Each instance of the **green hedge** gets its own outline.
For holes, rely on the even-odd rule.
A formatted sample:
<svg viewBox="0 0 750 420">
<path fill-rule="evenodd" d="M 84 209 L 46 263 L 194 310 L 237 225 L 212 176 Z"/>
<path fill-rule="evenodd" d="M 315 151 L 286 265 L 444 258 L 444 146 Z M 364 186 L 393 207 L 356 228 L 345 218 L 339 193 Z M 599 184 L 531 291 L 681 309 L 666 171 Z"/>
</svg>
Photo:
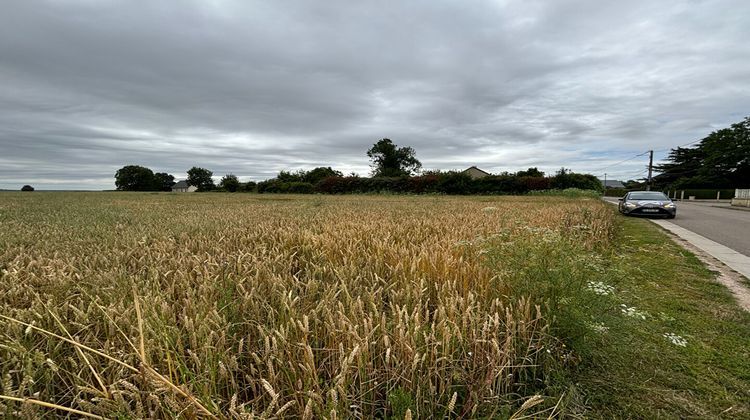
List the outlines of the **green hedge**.
<svg viewBox="0 0 750 420">
<path fill-rule="evenodd" d="M 551 177 L 534 177 L 505 174 L 488 176 L 474 180 L 466 174 L 458 172 L 441 173 L 410 177 L 356 177 L 328 176 L 316 183 L 283 181 L 278 178 L 257 183 L 257 193 L 312 193 L 335 194 L 362 193 L 431 194 L 463 195 L 468 194 L 495 195 L 504 194 L 520 195 L 535 191 L 576 189 L 601 191 L 601 184 L 593 175 L 570 173 L 559 174 Z"/>
</svg>

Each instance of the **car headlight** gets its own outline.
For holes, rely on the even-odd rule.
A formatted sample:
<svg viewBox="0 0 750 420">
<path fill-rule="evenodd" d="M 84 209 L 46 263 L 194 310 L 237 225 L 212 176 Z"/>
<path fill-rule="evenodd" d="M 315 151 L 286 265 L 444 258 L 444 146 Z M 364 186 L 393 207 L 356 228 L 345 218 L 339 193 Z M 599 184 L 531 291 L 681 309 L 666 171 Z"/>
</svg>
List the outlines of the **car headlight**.
<svg viewBox="0 0 750 420">
<path fill-rule="evenodd" d="M 673 203 L 666 203 L 665 205 L 664 203 L 664 208 L 675 208 L 675 204 Z"/>
<path fill-rule="evenodd" d="M 634 203 L 630 202 L 626 202 L 624 207 L 633 208 L 637 207 L 638 206 Z"/>
</svg>

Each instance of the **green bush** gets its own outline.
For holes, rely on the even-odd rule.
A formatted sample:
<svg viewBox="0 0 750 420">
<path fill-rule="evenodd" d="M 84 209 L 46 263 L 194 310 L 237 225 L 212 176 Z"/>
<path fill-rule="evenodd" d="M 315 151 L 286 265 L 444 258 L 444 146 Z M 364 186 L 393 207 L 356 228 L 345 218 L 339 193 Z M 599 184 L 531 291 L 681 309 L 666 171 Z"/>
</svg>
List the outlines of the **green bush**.
<svg viewBox="0 0 750 420">
<path fill-rule="evenodd" d="M 285 182 L 274 179 L 273 180 L 269 180 L 258 183 L 256 188 L 258 193 L 282 193 L 305 194 L 311 194 L 315 192 L 314 186 L 310 183 L 297 181 Z"/>
<path fill-rule="evenodd" d="M 314 183 L 295 181 L 300 176 L 282 171 L 281 177 L 258 183 L 257 188 L 258 193 L 309 193 L 314 192 L 328 194 L 374 193 L 417 194 L 434 194 L 461 195 L 476 194 L 493 195 L 508 194 L 519 195 L 534 191 L 544 191 L 552 189 L 558 191 L 570 189 L 598 191 L 599 181 L 591 175 L 578 174 L 567 172 L 554 177 L 518 176 L 510 174 L 494 175 L 473 179 L 467 174 L 455 171 L 432 173 L 420 176 L 381 177 L 333 176 L 325 177 Z M 549 195 L 574 195 L 577 193 L 566 193 L 554 192 Z M 565 185 L 555 189 L 554 185 Z"/>
</svg>

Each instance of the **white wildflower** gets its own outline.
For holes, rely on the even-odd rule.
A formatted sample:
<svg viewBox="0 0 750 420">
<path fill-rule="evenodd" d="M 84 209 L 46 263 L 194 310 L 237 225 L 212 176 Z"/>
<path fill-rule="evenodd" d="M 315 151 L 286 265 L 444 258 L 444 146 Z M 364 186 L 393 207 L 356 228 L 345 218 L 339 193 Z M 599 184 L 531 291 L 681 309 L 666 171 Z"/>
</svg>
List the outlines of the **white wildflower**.
<svg viewBox="0 0 750 420">
<path fill-rule="evenodd" d="M 621 309 L 622 313 L 629 317 L 636 318 L 643 320 L 646 320 L 647 314 L 648 316 L 647 312 L 637 310 L 635 307 L 629 307 L 625 304 L 621 304 Z"/>
<path fill-rule="evenodd" d="M 658 315 L 660 320 L 665 321 L 675 321 L 675 318 L 666 314 L 660 311 Z"/>
<path fill-rule="evenodd" d="M 687 346 L 687 340 L 680 336 L 673 333 L 666 333 L 662 335 L 668 339 L 671 343 L 678 346 L 685 347 Z"/>
<path fill-rule="evenodd" d="M 609 331 L 609 327 L 600 322 L 590 322 L 586 324 L 589 328 L 598 333 L 605 333 Z"/>
<path fill-rule="evenodd" d="M 589 281 L 587 285 L 588 289 L 599 295 L 610 295 L 614 293 L 614 287 L 605 283 L 597 281 Z"/>
</svg>

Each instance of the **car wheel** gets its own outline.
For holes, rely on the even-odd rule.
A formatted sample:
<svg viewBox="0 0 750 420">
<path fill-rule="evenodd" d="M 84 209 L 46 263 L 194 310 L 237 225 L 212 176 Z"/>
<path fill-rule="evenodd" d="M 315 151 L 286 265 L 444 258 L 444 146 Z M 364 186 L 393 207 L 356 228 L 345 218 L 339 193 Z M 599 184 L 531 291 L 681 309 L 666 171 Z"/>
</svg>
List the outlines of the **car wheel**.
<svg viewBox="0 0 750 420">
<path fill-rule="evenodd" d="M 676 214 L 671 214 L 673 215 L 669 215 L 668 214 L 667 219 L 674 219 L 676 216 Z"/>
</svg>

